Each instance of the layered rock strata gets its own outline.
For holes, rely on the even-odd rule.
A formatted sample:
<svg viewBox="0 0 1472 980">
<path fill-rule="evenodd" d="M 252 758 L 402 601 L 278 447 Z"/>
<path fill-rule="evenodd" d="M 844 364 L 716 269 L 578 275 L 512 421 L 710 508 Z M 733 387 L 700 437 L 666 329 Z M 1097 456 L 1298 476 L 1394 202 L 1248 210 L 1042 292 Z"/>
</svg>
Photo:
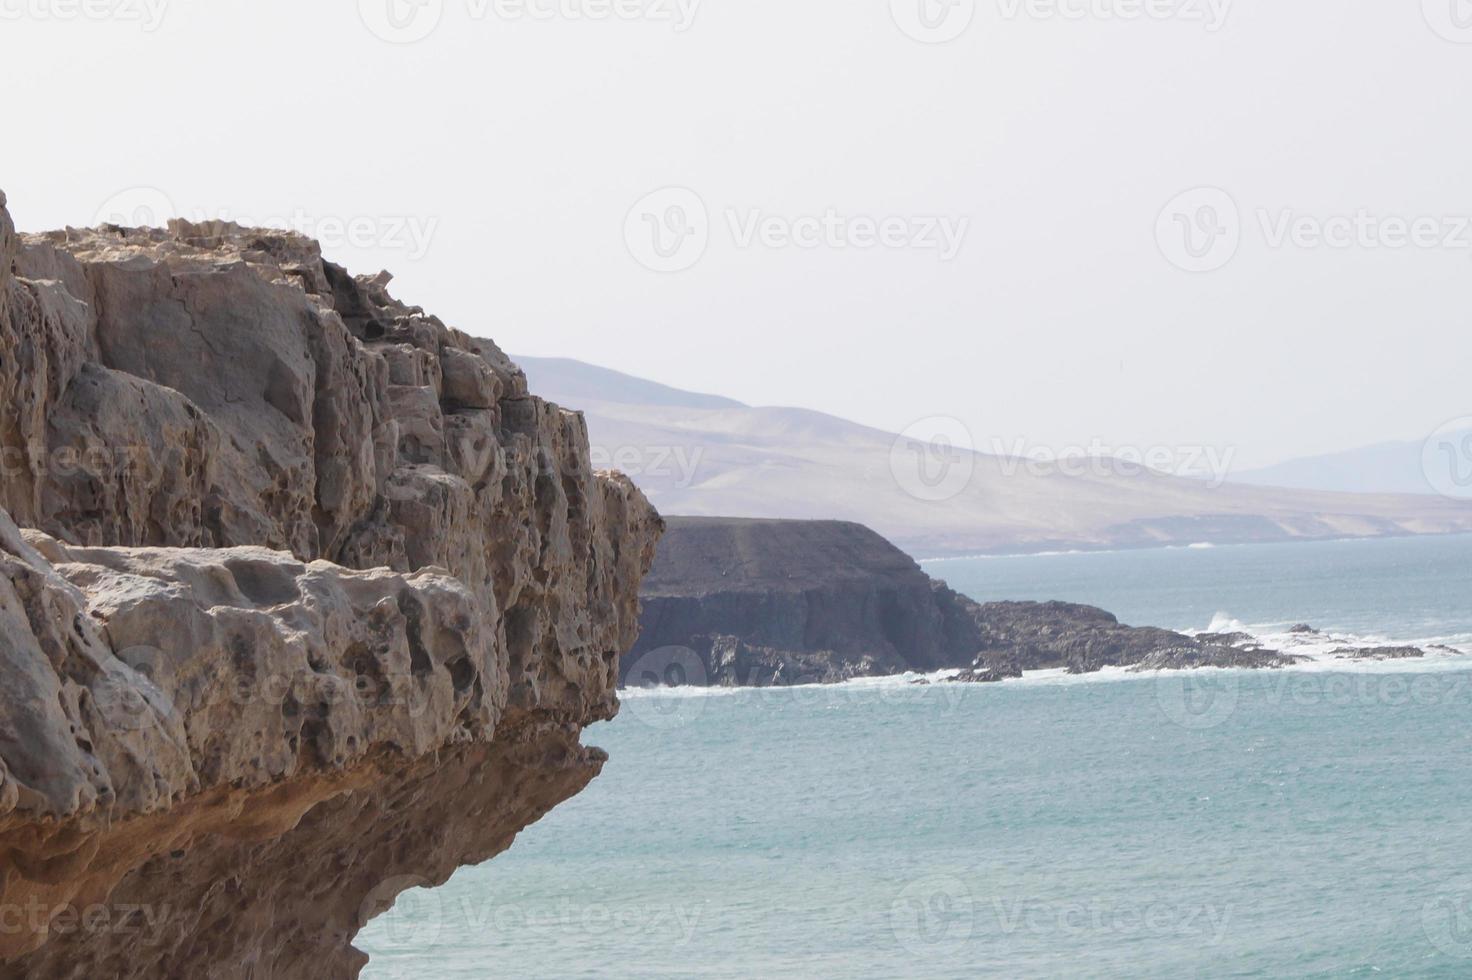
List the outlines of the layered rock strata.
<svg viewBox="0 0 1472 980">
<path fill-rule="evenodd" d="M 936 586 L 911 558 L 864 526 L 843 522 L 671 517 L 654 565 L 644 584 L 641 637 L 623 664 L 626 684 L 678 682 L 723 686 L 810 683 L 970 664 L 979 648 L 961 596 Z"/>
<path fill-rule="evenodd" d="M 17 237 L 0 194 L 0 643 L 7 681 L 0 689 L 0 977 L 354 977 L 365 962 L 352 936 L 406 888 L 443 882 L 458 866 L 485 860 L 598 773 L 604 755 L 579 743 L 582 726 L 615 714 L 619 657 L 637 634 L 637 585 L 652 559 L 661 521 L 626 478 L 592 470 L 583 418 L 531 396 L 522 374 L 498 349 L 389 296 L 386 276 L 352 277 L 299 235 L 176 222 L 166 230 L 90 229 Z"/>
</svg>

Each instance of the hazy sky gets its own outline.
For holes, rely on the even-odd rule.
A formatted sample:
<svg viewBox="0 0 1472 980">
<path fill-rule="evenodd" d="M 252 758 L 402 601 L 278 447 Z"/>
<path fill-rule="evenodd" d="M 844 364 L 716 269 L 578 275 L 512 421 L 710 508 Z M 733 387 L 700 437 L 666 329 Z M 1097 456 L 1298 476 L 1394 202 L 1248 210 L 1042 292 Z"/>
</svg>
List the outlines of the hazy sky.
<svg viewBox="0 0 1472 980">
<path fill-rule="evenodd" d="M 754 403 L 810 406 L 896 431 L 925 416 L 957 416 L 976 436 L 1047 446 L 1234 445 L 1241 466 L 1390 439 L 1417 439 L 1471 410 L 1472 138 L 1466 111 L 1472 56 L 1472 5 L 1463 0 L 951 0 L 453 0 L 339 0 L 0 0 L 5 146 L 0 183 L 22 230 L 156 211 L 298 224 L 329 239 L 328 255 L 359 271 L 393 270 L 398 295 L 519 353 L 573 357 Z"/>
</svg>

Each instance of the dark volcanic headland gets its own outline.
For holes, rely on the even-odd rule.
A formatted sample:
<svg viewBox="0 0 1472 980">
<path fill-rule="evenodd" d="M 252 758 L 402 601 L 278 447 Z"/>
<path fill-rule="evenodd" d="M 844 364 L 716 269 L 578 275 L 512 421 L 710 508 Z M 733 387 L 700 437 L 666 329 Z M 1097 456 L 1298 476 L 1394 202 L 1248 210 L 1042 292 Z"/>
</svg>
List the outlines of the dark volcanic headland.
<svg viewBox="0 0 1472 980">
<path fill-rule="evenodd" d="M 865 526 L 846 522 L 667 517 L 667 530 L 642 590 L 641 634 L 632 652 L 623 659 L 624 684 L 677 683 L 734 686 L 834 682 L 860 677 L 958 669 L 965 680 L 994 681 L 1049 667 L 1087 674 L 1109 666 L 1160 669 L 1212 666 L 1279 667 L 1296 660 L 1237 637 L 1193 637 L 1163 629 L 1127 627 L 1102 609 L 1060 602 L 975 602 L 928 576 L 913 559 Z"/>
</svg>

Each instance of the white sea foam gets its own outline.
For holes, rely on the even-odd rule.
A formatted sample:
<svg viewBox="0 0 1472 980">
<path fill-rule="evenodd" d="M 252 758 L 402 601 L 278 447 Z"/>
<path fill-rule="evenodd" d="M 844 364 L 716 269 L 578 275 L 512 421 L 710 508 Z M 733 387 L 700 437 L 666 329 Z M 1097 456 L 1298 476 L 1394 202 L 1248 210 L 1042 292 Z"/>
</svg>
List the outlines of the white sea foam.
<svg viewBox="0 0 1472 980">
<path fill-rule="evenodd" d="M 1226 611 L 1217 613 L 1204 633 L 1247 633 L 1268 649 L 1304 659 L 1283 671 L 1359 673 L 1436 673 L 1472 669 L 1472 633 L 1410 639 L 1327 631 L 1305 634 L 1291 633 L 1285 624 L 1246 625 Z M 950 669 L 927 673 L 909 672 L 897 675 L 859 678 L 833 684 L 770 685 L 739 687 L 670 687 L 622 689 L 619 693 L 623 700 L 781 695 L 787 692 L 809 696 L 819 691 L 890 694 L 904 689 L 922 697 L 927 685 L 942 685 L 962 671 Z M 1117 682 L 1183 674 L 1178 670 L 1137 671 L 1125 666 L 1111 666 L 1088 674 L 1071 674 L 1063 668 L 1028 671 L 1020 678 L 1010 678 L 997 685 L 967 685 L 972 690 L 1026 686 L 1052 686 Z M 1335 653 L 1346 648 L 1364 649 L 1383 646 L 1414 646 L 1425 650 L 1426 657 L 1394 660 L 1354 660 Z M 1204 667 L 1195 670 L 1216 673 L 1255 673 L 1255 669 Z"/>
<path fill-rule="evenodd" d="M 918 559 L 918 563 L 923 565 L 978 560 L 1006 560 L 1050 557 L 1110 555 L 1122 553 L 1119 549 L 1072 549 L 1014 553 L 988 553 L 971 555 L 924 558 Z"/>
<path fill-rule="evenodd" d="M 1211 633 L 1246 633 L 1251 632 L 1247 626 L 1229 613 L 1218 611 L 1204 632 Z"/>
<path fill-rule="evenodd" d="M 1360 634 L 1344 631 L 1321 630 L 1310 633 L 1294 633 L 1288 624 L 1246 624 L 1227 612 L 1218 612 L 1205 632 L 1212 633 L 1238 632 L 1250 635 L 1266 648 L 1307 659 L 1287 669 L 1358 672 L 1417 672 L 1446 669 L 1464 669 L 1472 660 L 1472 634 L 1405 638 L 1382 634 Z M 1378 647 L 1417 647 L 1425 652 L 1425 657 L 1394 660 L 1357 660 L 1343 655 L 1344 650 L 1367 650 Z"/>
</svg>

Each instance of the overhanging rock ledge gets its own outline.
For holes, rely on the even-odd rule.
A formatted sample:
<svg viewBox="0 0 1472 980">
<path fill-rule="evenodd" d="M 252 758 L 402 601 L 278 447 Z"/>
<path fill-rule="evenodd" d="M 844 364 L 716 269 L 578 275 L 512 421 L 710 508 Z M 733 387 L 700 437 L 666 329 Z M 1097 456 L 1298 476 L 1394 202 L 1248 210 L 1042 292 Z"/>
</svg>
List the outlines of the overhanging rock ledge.
<svg viewBox="0 0 1472 980">
<path fill-rule="evenodd" d="M 17 236 L 0 193 L 0 684 L 0 977 L 355 977 L 367 960 L 351 943 L 360 928 L 409 886 L 441 884 L 457 867 L 486 860 L 597 774 L 605 756 L 579 742 L 583 726 L 615 715 L 619 657 L 637 634 L 639 589 L 663 522 L 625 477 L 592 471 L 583 418 L 536 398 L 502 351 L 389 296 L 386 275 L 356 278 L 322 258 L 316 242 L 291 234 L 175 221 L 166 231 L 109 227 Z"/>
</svg>

